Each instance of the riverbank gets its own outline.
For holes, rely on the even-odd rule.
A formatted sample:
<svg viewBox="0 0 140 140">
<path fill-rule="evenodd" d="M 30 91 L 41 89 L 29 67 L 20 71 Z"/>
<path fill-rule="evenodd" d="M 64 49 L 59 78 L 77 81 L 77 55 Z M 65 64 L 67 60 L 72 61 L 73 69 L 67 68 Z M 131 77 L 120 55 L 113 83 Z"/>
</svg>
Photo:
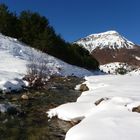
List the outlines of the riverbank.
<svg viewBox="0 0 140 140">
<path fill-rule="evenodd" d="M 35 90 L 33 89 L 19 93 L 13 94 L 15 93 L 9 94 L 1 94 L 0 97 L 0 104 L 5 104 L 9 103 L 15 106 L 16 110 L 11 110 L 4 113 L 0 113 L 0 139 L 7 140 L 27 140 L 25 139 L 32 140 L 64 140 L 65 133 L 67 132 L 69 128 L 71 128 L 73 124 L 53 118 L 54 119 L 49 120 L 46 113 L 49 109 L 65 103 L 70 102 L 76 101 L 77 97 L 79 97 L 81 93 L 82 92 L 76 91 L 74 89 L 77 84 L 84 82 L 83 81 L 83 79 L 75 77 L 52 77 L 45 86 L 41 89 L 37 89 Z M 20 97 L 23 95 L 27 95 L 28 98 L 24 99 Z"/>
</svg>

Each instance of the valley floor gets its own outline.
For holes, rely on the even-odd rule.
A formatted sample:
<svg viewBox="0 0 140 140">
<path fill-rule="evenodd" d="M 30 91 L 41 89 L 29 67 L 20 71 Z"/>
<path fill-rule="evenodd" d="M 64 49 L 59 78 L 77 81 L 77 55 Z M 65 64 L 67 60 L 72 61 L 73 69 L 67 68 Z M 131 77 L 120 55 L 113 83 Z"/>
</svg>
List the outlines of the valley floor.
<svg viewBox="0 0 140 140">
<path fill-rule="evenodd" d="M 49 117 L 58 116 L 60 119 L 68 121 L 82 121 L 76 125 L 69 130 L 66 135 L 65 140 L 122 140 L 139 140 L 140 136 L 139 129 L 140 131 L 140 114 L 136 112 L 132 112 L 132 109 L 140 105 L 140 76 L 131 76 L 127 75 L 123 76 L 119 75 L 118 76 L 112 75 L 104 75 L 100 76 L 95 76 L 85 77 L 86 81 L 85 84 L 89 87 L 89 91 L 83 92 L 81 96 L 77 100 L 76 102 L 70 103 L 65 104 L 52 109 L 48 112 Z M 78 90 L 78 85 L 77 88 Z"/>
</svg>

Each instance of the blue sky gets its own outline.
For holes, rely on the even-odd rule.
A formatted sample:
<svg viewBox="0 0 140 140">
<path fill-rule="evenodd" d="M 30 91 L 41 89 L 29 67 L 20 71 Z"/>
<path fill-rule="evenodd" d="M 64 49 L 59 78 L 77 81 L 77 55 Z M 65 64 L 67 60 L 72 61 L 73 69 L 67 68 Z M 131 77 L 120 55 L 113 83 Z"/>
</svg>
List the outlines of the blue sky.
<svg viewBox="0 0 140 140">
<path fill-rule="evenodd" d="M 0 2 L 7 4 L 10 9 L 10 10 L 14 11 L 18 13 L 23 10 L 29 9 L 30 10 L 38 12 L 42 15 L 46 16 L 49 20 L 51 25 L 55 28 L 56 32 L 60 34 L 66 40 L 71 42 L 76 40 L 87 35 L 94 33 L 103 32 L 109 30 L 115 30 L 130 40 L 138 44 L 140 44 L 140 0 L 0 0 Z"/>
</svg>

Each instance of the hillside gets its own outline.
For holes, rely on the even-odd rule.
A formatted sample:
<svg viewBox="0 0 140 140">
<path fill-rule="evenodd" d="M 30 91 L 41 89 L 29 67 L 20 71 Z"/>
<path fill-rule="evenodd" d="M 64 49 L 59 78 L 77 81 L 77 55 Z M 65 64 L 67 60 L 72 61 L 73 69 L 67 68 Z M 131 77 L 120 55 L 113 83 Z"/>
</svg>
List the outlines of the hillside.
<svg viewBox="0 0 140 140">
<path fill-rule="evenodd" d="M 54 28 L 51 25 L 48 20 L 47 17 L 43 16 L 36 12 L 33 12 L 28 10 L 20 11 L 22 12 L 17 15 L 16 13 L 10 11 L 6 5 L 4 4 L 0 4 L 0 32 L 4 35 L 16 38 L 21 41 L 25 43 L 33 48 L 37 49 L 45 53 L 49 54 L 66 62 L 70 64 L 82 67 L 88 69 L 98 69 L 99 64 L 96 59 L 93 58 L 86 49 L 83 48 L 78 45 L 69 43 L 64 40 L 60 35 L 56 33 Z"/>
<path fill-rule="evenodd" d="M 104 64 L 115 62 L 121 62 L 126 63 L 130 65 L 140 66 L 140 47 L 119 34 L 118 32 L 114 31 L 107 31 L 107 32 L 95 34 L 90 35 L 75 42 L 73 43 L 76 43 L 82 46 L 89 51 L 92 55 L 94 57 L 98 60 L 101 65 Z"/>
<path fill-rule="evenodd" d="M 87 70 L 76 66 L 70 65 L 58 59 L 47 54 L 43 53 L 24 44 L 18 41 L 17 39 L 5 36 L 1 34 L 0 35 L 0 78 L 1 76 L 0 83 L 0 89 L 8 91 L 10 90 L 19 89 L 26 85 L 27 83 L 21 79 L 27 74 L 28 69 L 29 69 L 31 64 L 34 63 L 37 65 L 39 65 L 45 62 L 47 68 L 46 72 L 50 74 L 47 75 L 51 75 L 53 74 L 58 75 L 69 76 L 73 75 L 82 77 L 85 75 L 89 75 L 93 74 L 91 72 Z"/>
</svg>

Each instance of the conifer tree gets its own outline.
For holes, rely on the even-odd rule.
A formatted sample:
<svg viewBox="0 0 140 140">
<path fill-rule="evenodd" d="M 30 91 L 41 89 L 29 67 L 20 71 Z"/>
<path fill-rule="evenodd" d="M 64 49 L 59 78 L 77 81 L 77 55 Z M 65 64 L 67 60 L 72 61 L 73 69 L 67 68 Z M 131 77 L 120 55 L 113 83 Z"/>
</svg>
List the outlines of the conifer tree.
<svg viewBox="0 0 140 140">
<path fill-rule="evenodd" d="M 17 15 L 9 11 L 7 6 L 4 4 L 0 4 L 0 32 L 5 35 L 9 36 L 14 37 L 27 44 L 44 52 L 52 55 L 68 63 L 90 69 L 97 69 L 99 64 L 96 59 L 95 59 L 90 55 L 88 51 L 83 48 L 83 47 L 76 44 L 71 44 L 66 42 L 60 35 L 56 34 L 55 30 L 54 29 L 49 23 L 48 19 L 46 17 L 42 16 L 36 12 L 26 11 L 21 12 L 19 16 L 17 18 Z"/>
</svg>

